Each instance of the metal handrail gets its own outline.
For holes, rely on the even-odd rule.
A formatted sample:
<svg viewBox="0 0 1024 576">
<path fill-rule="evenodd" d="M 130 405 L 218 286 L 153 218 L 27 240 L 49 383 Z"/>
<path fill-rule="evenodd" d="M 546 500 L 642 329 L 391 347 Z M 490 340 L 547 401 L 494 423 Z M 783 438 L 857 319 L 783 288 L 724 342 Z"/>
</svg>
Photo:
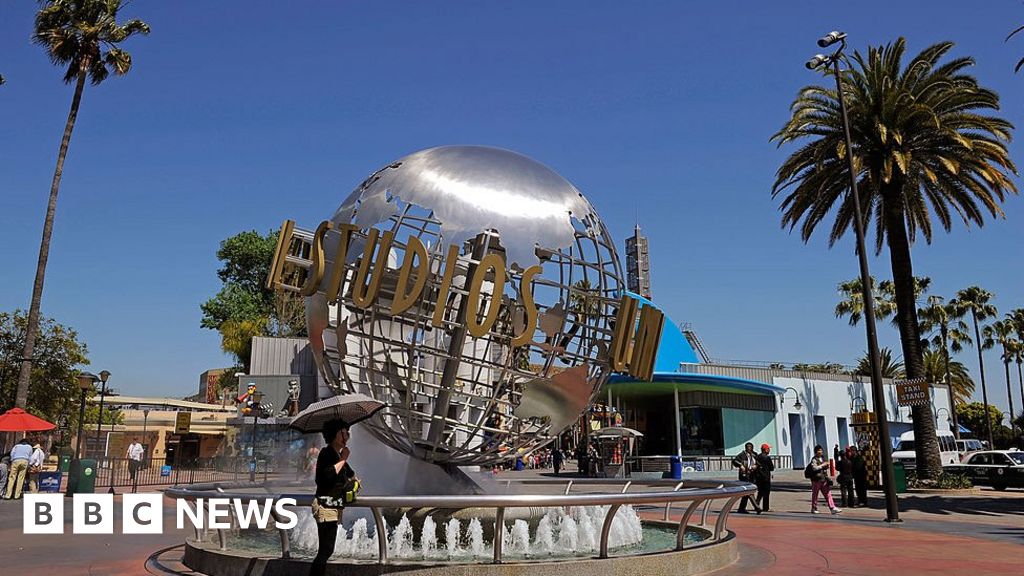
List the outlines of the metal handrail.
<svg viewBox="0 0 1024 576">
<path fill-rule="evenodd" d="M 753 485 L 743 482 L 689 482 L 694 488 L 681 489 L 684 483 L 676 481 L 633 481 L 618 492 L 579 494 L 524 495 L 518 494 L 394 496 L 362 496 L 347 507 L 370 508 L 378 536 L 378 564 L 387 564 L 387 541 L 381 509 L 408 508 L 438 508 L 442 509 L 495 508 L 494 564 L 502 563 L 502 530 L 506 508 L 586 506 L 609 505 L 602 527 L 599 545 L 599 558 L 608 558 L 608 539 L 613 518 L 622 505 L 666 504 L 666 521 L 671 504 L 678 502 L 689 502 L 687 509 L 680 519 L 677 529 L 677 551 L 684 548 L 683 536 L 690 519 L 697 507 L 703 504 L 702 524 L 706 524 L 706 517 L 712 500 L 725 499 L 726 503 L 719 512 L 711 541 L 718 542 L 726 536 L 726 520 L 734 504 L 743 496 L 752 496 L 755 490 Z M 221 484 L 198 484 L 193 486 L 173 487 L 164 492 L 169 496 L 194 502 L 208 496 L 243 501 L 291 498 L 299 505 L 311 504 L 314 496 L 308 493 L 294 494 L 282 493 L 274 494 L 224 491 Z M 626 492 L 630 485 L 671 485 L 676 489 L 670 491 L 644 492 Z M 290 557 L 290 542 L 286 530 L 279 530 L 283 558 Z M 523 484 L 565 484 L 564 480 L 523 480 Z M 576 480 L 575 484 L 611 484 L 606 481 L 589 482 Z M 226 535 L 218 528 L 218 534 L 222 547 Z M 202 538 L 197 530 L 197 541 L 201 542 Z"/>
</svg>

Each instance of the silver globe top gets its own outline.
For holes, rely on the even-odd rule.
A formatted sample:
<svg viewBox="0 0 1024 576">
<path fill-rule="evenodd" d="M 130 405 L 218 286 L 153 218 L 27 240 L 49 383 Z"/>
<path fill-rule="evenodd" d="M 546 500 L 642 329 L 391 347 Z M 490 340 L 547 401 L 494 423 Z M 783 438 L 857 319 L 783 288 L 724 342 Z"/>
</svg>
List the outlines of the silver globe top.
<svg viewBox="0 0 1024 576">
<path fill-rule="evenodd" d="M 525 267 L 539 262 L 533 245 L 564 249 L 574 243 L 573 217 L 590 225 L 594 217 L 594 209 L 575 187 L 548 167 L 523 155 L 504 149 L 481 146 L 441 146 L 420 151 L 402 158 L 376 173 L 344 201 L 333 218 L 337 222 L 352 222 L 361 227 L 372 226 L 398 214 L 399 210 L 395 198 L 433 211 L 434 218 L 440 222 L 441 235 L 449 244 L 460 244 L 488 228 L 500 232 L 511 263 Z"/>
</svg>

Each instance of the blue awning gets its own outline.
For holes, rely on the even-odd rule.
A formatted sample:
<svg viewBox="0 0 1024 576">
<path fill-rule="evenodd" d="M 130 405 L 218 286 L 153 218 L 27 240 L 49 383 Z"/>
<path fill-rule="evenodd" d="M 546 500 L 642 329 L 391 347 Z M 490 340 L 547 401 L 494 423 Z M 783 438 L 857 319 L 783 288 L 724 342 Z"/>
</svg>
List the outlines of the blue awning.
<svg viewBox="0 0 1024 576">
<path fill-rule="evenodd" d="M 959 432 L 962 434 L 970 434 L 973 432 L 972 431 L 961 424 L 958 423 Z"/>
<path fill-rule="evenodd" d="M 784 393 L 785 389 L 772 384 L 746 379 L 720 375 L 679 372 L 655 372 L 651 382 L 656 383 L 701 384 L 771 395 Z M 613 374 L 608 381 L 609 386 L 638 381 L 634 377 L 622 374 Z"/>
</svg>

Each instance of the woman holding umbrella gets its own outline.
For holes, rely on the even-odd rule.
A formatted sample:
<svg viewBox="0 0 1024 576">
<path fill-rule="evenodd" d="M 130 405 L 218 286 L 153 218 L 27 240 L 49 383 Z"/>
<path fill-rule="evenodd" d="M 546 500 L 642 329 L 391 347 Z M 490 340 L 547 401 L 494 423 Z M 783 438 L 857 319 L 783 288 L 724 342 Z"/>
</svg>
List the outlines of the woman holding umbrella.
<svg viewBox="0 0 1024 576">
<path fill-rule="evenodd" d="M 350 450 L 347 445 L 350 436 L 349 425 L 341 419 L 335 419 L 324 424 L 322 434 L 327 445 L 319 452 L 315 469 L 316 491 L 312 506 L 312 513 L 317 525 L 319 545 L 317 554 L 311 565 L 310 576 L 321 576 L 325 574 L 327 561 L 334 552 L 338 529 L 346 499 L 346 494 L 358 490 L 358 480 L 353 469 L 349 464 Z"/>
<path fill-rule="evenodd" d="M 327 561 L 333 553 L 344 506 L 353 502 L 360 488 L 359 481 L 349 463 L 351 452 L 348 446 L 350 425 L 366 420 L 383 408 L 383 403 L 361 394 L 343 394 L 312 404 L 294 417 L 289 427 L 304 433 L 320 432 L 326 444 L 317 457 L 314 474 L 316 486 L 315 497 L 312 506 L 313 517 L 317 524 L 319 545 L 317 554 L 311 565 L 310 576 L 321 576 L 325 574 Z"/>
</svg>

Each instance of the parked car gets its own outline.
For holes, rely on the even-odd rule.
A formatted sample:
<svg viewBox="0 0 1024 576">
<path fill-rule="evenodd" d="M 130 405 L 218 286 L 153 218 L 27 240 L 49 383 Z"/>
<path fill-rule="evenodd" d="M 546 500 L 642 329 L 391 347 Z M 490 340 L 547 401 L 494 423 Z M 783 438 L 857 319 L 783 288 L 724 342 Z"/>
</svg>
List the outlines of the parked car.
<svg viewBox="0 0 1024 576">
<path fill-rule="evenodd" d="M 960 439 L 956 441 L 957 448 L 960 455 L 960 461 L 963 462 L 974 452 L 985 450 L 985 446 L 980 439 Z"/>
<path fill-rule="evenodd" d="M 984 451 L 971 454 L 964 463 L 954 466 L 948 466 L 943 469 L 948 472 L 963 473 L 976 485 L 990 486 L 997 490 L 1003 490 L 1009 487 L 1015 487 L 1024 488 L 1024 451 L 1016 450 L 1001 450 L 997 451 Z"/>
<path fill-rule="evenodd" d="M 892 454 L 893 462 L 901 462 L 906 470 L 916 470 L 916 459 L 914 435 L 913 430 L 900 435 L 900 440 Z M 937 432 L 940 451 L 940 458 L 943 466 L 959 463 L 959 455 L 954 435 L 949 431 L 943 430 Z"/>
</svg>

